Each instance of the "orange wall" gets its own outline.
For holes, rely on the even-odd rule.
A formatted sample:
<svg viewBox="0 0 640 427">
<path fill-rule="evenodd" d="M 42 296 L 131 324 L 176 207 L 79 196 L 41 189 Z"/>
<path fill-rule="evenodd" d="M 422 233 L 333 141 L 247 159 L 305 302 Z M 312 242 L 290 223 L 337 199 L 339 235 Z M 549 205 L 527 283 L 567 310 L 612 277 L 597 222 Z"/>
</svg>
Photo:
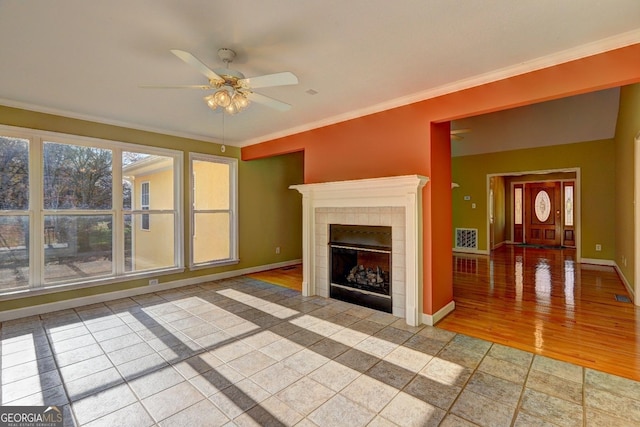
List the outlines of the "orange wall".
<svg viewBox="0 0 640 427">
<path fill-rule="evenodd" d="M 423 264 L 424 312 L 432 315 L 452 300 L 451 245 L 450 237 L 451 219 L 451 165 L 448 126 L 432 126 L 432 124 L 602 89 L 640 82 L 640 43 L 600 54 L 404 106 L 332 125 L 242 148 L 242 160 L 249 160 L 296 151 L 305 151 L 304 171 L 305 183 L 309 183 L 410 174 L 428 175 L 430 181 L 423 191 Z"/>
</svg>

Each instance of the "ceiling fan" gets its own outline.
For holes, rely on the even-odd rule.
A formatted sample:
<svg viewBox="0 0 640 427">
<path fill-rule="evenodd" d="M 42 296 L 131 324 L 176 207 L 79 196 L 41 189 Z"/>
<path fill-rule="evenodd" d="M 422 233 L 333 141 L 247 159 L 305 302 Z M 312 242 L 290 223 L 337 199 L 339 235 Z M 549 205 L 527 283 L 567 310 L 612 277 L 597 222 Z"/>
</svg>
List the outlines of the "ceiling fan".
<svg viewBox="0 0 640 427">
<path fill-rule="evenodd" d="M 298 84 L 298 79 L 292 72 L 283 72 L 248 78 L 238 71 L 228 68 L 237 54 L 232 50 L 227 48 L 220 48 L 217 55 L 225 64 L 227 68 L 211 69 L 189 52 L 176 49 L 170 50 L 173 54 L 208 78 L 208 84 L 196 85 L 141 86 L 145 88 L 192 89 L 211 90 L 216 91 L 204 97 L 205 102 L 213 111 L 219 107 L 230 114 L 235 114 L 247 108 L 250 102 L 254 102 L 282 111 L 290 110 L 291 105 L 253 91 L 252 89 L 268 87 Z"/>
<path fill-rule="evenodd" d="M 464 137 L 460 135 L 463 134 L 471 132 L 471 129 L 467 128 L 463 129 L 458 129 L 452 130 L 450 131 L 451 139 L 456 141 L 464 139 Z"/>
</svg>

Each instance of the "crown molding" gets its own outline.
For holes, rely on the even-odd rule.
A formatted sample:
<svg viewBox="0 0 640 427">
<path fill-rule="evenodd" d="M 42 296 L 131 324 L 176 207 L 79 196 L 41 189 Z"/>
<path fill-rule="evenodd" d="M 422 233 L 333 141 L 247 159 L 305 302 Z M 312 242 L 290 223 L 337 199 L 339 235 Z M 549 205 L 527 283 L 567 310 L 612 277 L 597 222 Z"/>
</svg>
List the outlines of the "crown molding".
<svg viewBox="0 0 640 427">
<path fill-rule="evenodd" d="M 283 131 L 270 134 L 257 138 L 246 140 L 238 144 L 239 147 L 248 146 L 330 125 L 422 101 L 444 95 L 475 87 L 558 65 L 621 48 L 640 43 L 640 28 L 628 32 L 541 57 L 444 85 L 387 101 L 361 109 L 330 117 L 300 126 L 287 129 Z"/>
<path fill-rule="evenodd" d="M 88 121 L 100 124 L 121 127 L 134 130 L 155 133 L 163 135 L 172 136 L 219 144 L 222 144 L 221 140 L 198 134 L 193 134 L 185 132 L 177 132 L 164 129 L 140 125 L 124 121 L 112 120 L 81 113 L 36 105 L 8 99 L 0 98 L 0 105 L 8 107 L 26 110 L 34 112 L 59 116 L 66 118 Z M 226 142 L 226 145 L 232 146 L 233 144 Z"/>
<path fill-rule="evenodd" d="M 512 77 L 594 55 L 640 43 L 640 28 L 631 31 L 524 62 L 423 91 L 390 100 L 361 109 L 333 116 L 292 128 L 239 142 L 225 142 L 228 146 L 244 147 L 334 124 L 414 103 Z M 55 115 L 136 130 L 220 144 L 220 140 L 207 136 L 185 132 L 179 132 L 153 127 L 145 126 L 125 121 L 112 120 L 76 112 L 30 104 L 12 100 L 0 98 L 0 105 L 41 113 Z"/>
</svg>

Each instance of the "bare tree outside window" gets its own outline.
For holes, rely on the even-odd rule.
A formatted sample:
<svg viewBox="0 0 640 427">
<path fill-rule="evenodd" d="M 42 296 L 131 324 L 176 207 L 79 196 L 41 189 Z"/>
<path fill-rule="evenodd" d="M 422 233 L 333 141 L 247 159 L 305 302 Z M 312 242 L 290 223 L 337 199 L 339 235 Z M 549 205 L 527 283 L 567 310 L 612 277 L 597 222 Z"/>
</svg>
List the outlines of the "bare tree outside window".
<svg viewBox="0 0 640 427">
<path fill-rule="evenodd" d="M 28 215 L 29 201 L 29 172 L 28 167 L 29 141 L 25 139 L 6 137 L 0 137 L 0 210 L 3 214 L 0 218 L 0 288 L 8 289 L 26 287 L 29 282 L 29 253 L 28 249 L 29 235 L 29 219 Z"/>
</svg>

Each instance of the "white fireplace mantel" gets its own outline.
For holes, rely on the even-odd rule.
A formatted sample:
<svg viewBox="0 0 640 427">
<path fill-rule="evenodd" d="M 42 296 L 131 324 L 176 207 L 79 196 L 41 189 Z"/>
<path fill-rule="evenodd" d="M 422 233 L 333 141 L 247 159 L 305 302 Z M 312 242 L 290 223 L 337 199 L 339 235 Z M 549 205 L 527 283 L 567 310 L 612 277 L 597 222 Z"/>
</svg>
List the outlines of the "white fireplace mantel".
<svg viewBox="0 0 640 427">
<path fill-rule="evenodd" d="M 422 206 L 421 198 L 422 188 L 428 181 L 427 177 L 416 175 L 390 177 L 296 185 L 289 186 L 303 195 L 303 273 L 302 294 L 306 296 L 317 295 L 319 289 L 328 289 L 328 285 L 319 282 L 329 280 L 317 273 L 316 263 L 327 258 L 316 253 L 326 247 L 327 241 L 317 242 L 318 235 L 326 240 L 327 230 L 316 230 L 316 210 L 325 208 L 402 208 L 404 215 L 402 227 L 397 228 L 403 234 L 400 240 L 404 245 L 402 252 L 403 265 L 399 267 L 404 271 L 404 302 L 403 307 L 405 319 L 408 325 L 417 326 L 422 322 Z M 358 225 L 357 215 L 352 215 L 347 222 Z"/>
</svg>

